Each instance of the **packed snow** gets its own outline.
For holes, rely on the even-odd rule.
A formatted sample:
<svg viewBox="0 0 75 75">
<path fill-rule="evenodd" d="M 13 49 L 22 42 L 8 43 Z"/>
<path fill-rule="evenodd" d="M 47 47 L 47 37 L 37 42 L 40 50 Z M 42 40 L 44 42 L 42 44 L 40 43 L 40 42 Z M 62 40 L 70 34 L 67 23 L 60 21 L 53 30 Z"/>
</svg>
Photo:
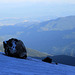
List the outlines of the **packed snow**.
<svg viewBox="0 0 75 75">
<path fill-rule="evenodd" d="M 75 67 L 73 66 L 64 65 L 60 64 L 57 65 L 53 63 L 52 64 L 44 62 L 40 60 L 29 57 L 26 59 L 22 59 L 11 57 L 6 56 L 2 53 L 0 53 L 0 75 L 75 75 Z"/>
</svg>

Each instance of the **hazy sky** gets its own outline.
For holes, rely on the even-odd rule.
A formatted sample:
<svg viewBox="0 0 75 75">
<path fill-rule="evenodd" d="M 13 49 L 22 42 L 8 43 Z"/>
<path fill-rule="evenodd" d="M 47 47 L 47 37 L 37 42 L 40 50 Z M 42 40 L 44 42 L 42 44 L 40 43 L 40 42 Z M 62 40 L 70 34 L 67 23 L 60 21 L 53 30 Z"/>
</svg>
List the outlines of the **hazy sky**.
<svg viewBox="0 0 75 75">
<path fill-rule="evenodd" d="M 54 16 L 58 16 L 59 17 L 64 16 L 75 15 L 75 0 L 0 0 L 0 18 L 9 17 L 32 17 L 33 18 L 37 17 L 41 17 L 48 16 L 46 17 L 50 16 L 48 17 L 52 16 L 50 17 Z"/>
<path fill-rule="evenodd" d="M 1 3 L 14 3 L 25 2 L 25 3 L 28 2 L 33 2 L 31 3 L 36 2 L 48 2 L 55 3 L 53 2 L 58 3 L 73 3 L 71 4 L 75 3 L 75 0 L 0 0 Z"/>
</svg>

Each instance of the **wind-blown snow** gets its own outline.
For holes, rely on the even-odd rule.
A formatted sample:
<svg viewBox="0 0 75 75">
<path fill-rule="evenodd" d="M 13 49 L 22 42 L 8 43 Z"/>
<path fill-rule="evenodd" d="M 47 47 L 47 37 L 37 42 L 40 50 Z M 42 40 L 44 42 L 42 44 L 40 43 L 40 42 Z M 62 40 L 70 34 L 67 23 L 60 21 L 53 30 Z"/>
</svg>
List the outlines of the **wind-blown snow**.
<svg viewBox="0 0 75 75">
<path fill-rule="evenodd" d="M 40 60 L 34 59 L 29 57 L 26 59 L 22 59 L 11 57 L 6 56 L 1 53 L 0 54 L 0 75 L 75 75 L 75 67 L 66 65 L 58 64 L 59 65 L 54 64 L 50 64 L 50 63 L 43 62 Z"/>
</svg>

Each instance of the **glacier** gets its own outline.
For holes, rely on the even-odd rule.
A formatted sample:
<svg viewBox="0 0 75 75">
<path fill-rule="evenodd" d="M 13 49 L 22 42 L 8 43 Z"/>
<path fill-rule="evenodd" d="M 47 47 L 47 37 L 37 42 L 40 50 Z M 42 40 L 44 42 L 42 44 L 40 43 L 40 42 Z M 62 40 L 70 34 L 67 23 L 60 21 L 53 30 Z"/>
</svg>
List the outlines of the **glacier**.
<svg viewBox="0 0 75 75">
<path fill-rule="evenodd" d="M 27 59 L 23 59 L 12 57 L 7 56 L 3 53 L 0 52 L 0 75 L 75 75 L 75 67 L 73 66 L 71 66 L 60 64 L 57 65 L 53 63 L 47 63 L 42 61 L 38 59 L 36 59 L 29 57 Z"/>
</svg>

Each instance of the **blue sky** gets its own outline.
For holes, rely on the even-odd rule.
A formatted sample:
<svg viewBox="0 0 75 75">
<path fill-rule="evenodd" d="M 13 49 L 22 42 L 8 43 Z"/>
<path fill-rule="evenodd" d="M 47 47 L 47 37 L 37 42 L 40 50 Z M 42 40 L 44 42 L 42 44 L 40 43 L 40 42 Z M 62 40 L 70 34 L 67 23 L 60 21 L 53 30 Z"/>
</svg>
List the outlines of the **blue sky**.
<svg viewBox="0 0 75 75">
<path fill-rule="evenodd" d="M 0 0 L 0 18 L 11 17 L 30 17 L 34 18 L 41 17 L 49 17 L 52 16 L 50 17 L 54 16 L 57 17 L 55 16 L 59 17 L 66 16 L 75 15 L 75 0 Z"/>
</svg>

